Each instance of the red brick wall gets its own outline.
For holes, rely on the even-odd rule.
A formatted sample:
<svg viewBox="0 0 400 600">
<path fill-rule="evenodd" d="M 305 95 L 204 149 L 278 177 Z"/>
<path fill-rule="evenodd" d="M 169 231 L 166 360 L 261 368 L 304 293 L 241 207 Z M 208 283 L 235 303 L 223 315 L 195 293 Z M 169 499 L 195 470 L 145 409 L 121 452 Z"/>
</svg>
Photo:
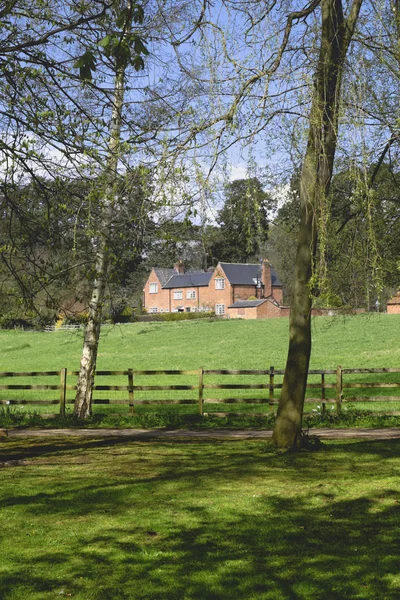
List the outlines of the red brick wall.
<svg viewBox="0 0 400 600">
<path fill-rule="evenodd" d="M 387 307 L 387 313 L 390 314 L 400 314 L 400 305 L 398 304 L 388 304 Z"/>
<path fill-rule="evenodd" d="M 255 318 L 263 319 L 268 318 L 279 316 L 279 314 L 273 314 L 273 311 L 271 311 L 271 307 L 276 308 L 268 301 L 259 306 L 257 309 Z"/>
<path fill-rule="evenodd" d="M 271 283 L 271 267 L 269 261 L 266 259 L 264 259 L 261 266 L 261 276 L 262 282 L 264 285 L 264 293 L 265 297 L 269 297 L 270 296 L 272 292 Z"/>
<path fill-rule="evenodd" d="M 281 309 L 271 302 L 268 301 L 259 307 L 258 314 L 258 318 L 273 318 L 280 317 L 281 315 Z"/>
<path fill-rule="evenodd" d="M 190 308 L 191 312 L 195 308 L 197 309 L 200 305 L 200 301 L 201 293 L 203 288 L 192 287 L 190 288 L 178 288 L 169 290 L 171 301 L 170 300 L 171 305 L 170 312 L 178 308 L 183 307 L 186 313 L 186 308 Z M 182 299 L 180 300 L 174 299 L 174 293 L 179 291 L 183 292 L 182 293 Z M 187 292 L 195 292 L 196 297 L 193 299 L 187 297 Z"/>
<path fill-rule="evenodd" d="M 200 295 L 200 306 L 208 307 L 214 311 L 216 304 L 221 304 L 225 306 L 225 314 L 226 314 L 228 306 L 233 303 L 233 289 L 228 280 L 222 268 L 217 267 L 211 277 L 208 287 L 201 288 Z M 225 282 L 225 288 L 222 290 L 215 287 L 215 278 L 223 278 Z"/>
<path fill-rule="evenodd" d="M 256 307 L 249 307 L 245 308 L 233 308 L 228 310 L 226 315 L 230 317 L 228 318 L 237 319 L 237 318 L 244 319 L 256 319 L 257 317 L 257 311 Z"/>
<path fill-rule="evenodd" d="M 151 308 L 157 308 L 157 312 L 171 312 L 183 306 L 184 312 L 188 306 L 192 311 L 195 307 L 197 309 L 203 305 L 203 290 L 208 288 L 197 287 L 169 289 L 162 289 L 156 273 L 152 270 L 144 288 L 144 304 L 143 308 L 149 313 Z M 158 283 L 158 292 L 155 294 L 150 294 L 150 283 Z M 174 292 L 181 291 L 182 293 L 182 300 L 174 299 Z M 187 291 L 194 291 L 196 296 L 195 299 L 187 298 Z"/>
<path fill-rule="evenodd" d="M 232 286 L 228 280 L 222 268 L 218 266 L 213 273 L 207 287 L 177 288 L 173 290 L 163 290 L 160 282 L 153 268 L 143 290 L 144 294 L 144 309 L 149 313 L 151 308 L 157 308 L 157 312 L 173 311 L 175 309 L 182 307 L 186 311 L 187 306 L 191 309 L 215 310 L 217 303 L 225 306 L 225 314 L 227 314 L 229 305 L 233 304 L 236 300 L 245 300 L 251 297 L 256 297 L 256 286 Z M 282 302 L 282 289 L 275 286 L 272 290 L 273 298 L 280 303 Z M 225 282 L 225 289 L 216 289 L 215 279 L 223 278 Z M 150 283 L 158 283 L 158 292 L 155 294 L 150 294 Z M 187 299 L 187 292 L 190 290 L 194 290 L 196 294 L 196 299 Z M 182 291 L 182 300 L 174 300 L 174 291 Z M 280 316 L 279 309 L 276 310 L 270 309 L 274 314 L 270 316 Z M 265 287 L 266 292 L 271 291 L 271 285 Z M 270 268 L 266 264 L 265 271 L 270 272 Z M 264 308 L 261 311 L 262 315 L 266 309 Z M 254 311 L 254 316 L 248 318 L 256 318 Z M 266 304 L 273 306 L 270 302 Z"/>
<path fill-rule="evenodd" d="M 251 297 L 256 298 L 256 287 L 255 285 L 251 286 L 234 285 L 234 301 L 239 300 L 246 300 L 250 298 Z"/>
<path fill-rule="evenodd" d="M 153 268 L 146 283 L 143 290 L 143 298 L 144 304 L 143 309 L 150 313 L 150 309 L 156 307 L 158 312 L 160 312 L 162 308 L 164 311 L 169 308 L 169 290 L 163 290 L 160 282 Z M 158 292 L 155 294 L 150 294 L 150 283 L 158 283 Z"/>
<path fill-rule="evenodd" d="M 282 304 L 283 300 L 283 289 L 280 287 L 274 287 L 276 286 L 272 287 L 272 297 L 280 304 Z"/>
<path fill-rule="evenodd" d="M 228 310 L 228 314 L 230 318 L 255 319 L 276 318 L 285 316 L 285 317 L 289 316 L 290 311 L 289 307 L 278 307 L 273 303 L 268 300 L 257 307 L 237 308 L 232 308 Z"/>
<path fill-rule="evenodd" d="M 143 290 L 144 294 L 144 309 L 149 313 L 151 308 L 156 307 L 158 312 L 169 310 L 170 312 L 179 307 L 184 307 L 185 312 L 187 307 L 214 310 L 216 304 L 221 304 L 225 306 L 225 313 L 229 304 L 232 304 L 233 294 L 233 289 L 221 268 L 217 268 L 214 272 L 210 280 L 209 286 L 205 287 L 177 288 L 172 290 L 167 289 L 163 289 L 153 268 Z M 225 288 L 222 290 L 215 288 L 215 279 L 221 277 L 225 279 Z M 150 294 L 150 283 L 158 283 L 158 294 Z M 187 299 L 187 292 L 190 290 L 196 291 L 196 299 Z M 174 291 L 182 291 L 182 300 L 174 300 Z"/>
</svg>

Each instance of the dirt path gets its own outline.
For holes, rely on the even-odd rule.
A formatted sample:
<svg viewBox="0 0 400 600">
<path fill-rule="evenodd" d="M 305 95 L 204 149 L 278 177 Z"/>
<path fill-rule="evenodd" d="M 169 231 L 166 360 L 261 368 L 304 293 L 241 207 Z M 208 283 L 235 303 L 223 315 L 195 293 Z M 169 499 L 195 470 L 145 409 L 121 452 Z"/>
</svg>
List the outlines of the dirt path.
<svg viewBox="0 0 400 600">
<path fill-rule="evenodd" d="M 272 435 L 272 430 L 178 430 L 156 429 L 151 430 L 129 429 L 77 429 L 22 429 L 0 430 L 0 437 L 2 432 L 9 438 L 46 437 L 67 437 L 65 436 L 92 438 L 125 438 L 136 441 L 144 441 L 158 439 L 176 439 L 180 438 L 201 439 L 228 439 L 232 440 L 255 439 L 270 439 Z M 375 440 L 400 439 L 400 428 L 367 429 L 355 428 L 353 429 L 309 429 L 310 435 L 316 435 L 323 439 L 368 439 Z"/>
</svg>

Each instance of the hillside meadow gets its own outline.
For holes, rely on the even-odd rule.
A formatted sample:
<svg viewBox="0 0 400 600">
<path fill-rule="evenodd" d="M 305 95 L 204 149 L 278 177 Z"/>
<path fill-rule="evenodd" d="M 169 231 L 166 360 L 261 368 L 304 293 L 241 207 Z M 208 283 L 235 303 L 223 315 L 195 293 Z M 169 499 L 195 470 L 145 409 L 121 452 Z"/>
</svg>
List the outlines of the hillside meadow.
<svg viewBox="0 0 400 600">
<path fill-rule="evenodd" d="M 284 369 L 288 344 L 288 318 L 254 321 L 234 320 L 208 321 L 204 320 L 160 323 L 135 323 L 103 328 L 98 355 L 98 370 L 146 369 L 192 369 L 202 366 L 209 369 L 263 369 L 272 365 L 279 369 Z M 348 317 L 315 317 L 312 322 L 313 348 L 310 369 L 335 368 L 339 364 L 346 368 L 379 367 L 396 367 L 400 365 L 400 315 L 364 314 Z M 82 331 L 66 331 L 44 332 L 13 330 L 1 330 L 0 335 L 1 371 L 23 371 L 58 370 L 65 367 L 71 370 L 78 369 L 83 336 Z"/>
<path fill-rule="evenodd" d="M 284 369 L 288 344 L 288 318 L 255 321 L 230 320 L 207 320 L 172 322 L 138 323 L 104 327 L 99 348 L 97 369 L 105 371 L 154 370 L 233 369 Z M 400 317 L 396 315 L 374 314 L 363 314 L 349 317 L 315 317 L 312 322 L 313 348 L 310 369 L 336 369 L 337 365 L 347 368 L 396 368 L 400 366 Z M 83 331 L 65 331 L 43 332 L 14 330 L 10 331 L 2 330 L 0 334 L 2 372 L 58 371 L 64 367 L 71 371 L 78 370 L 83 338 Z M 135 392 L 135 400 L 195 400 L 198 396 L 198 390 Z M 59 395 L 58 391 L 18 390 L 0 390 L 0 400 L 31 400 L 56 399 Z M 185 377 L 155 375 L 152 379 L 135 376 L 135 385 L 198 385 L 198 374 Z M 224 405 L 207 403 L 206 412 L 238 411 L 256 413 L 268 412 L 268 404 L 236 404 Z M 222 376 L 208 376 L 208 383 L 267 384 L 268 375 L 245 375 L 227 379 Z M 59 376 L 42 378 L 2 378 L 2 384 L 58 385 Z M 99 399 L 128 400 L 128 391 L 96 391 L 94 398 Z M 127 376 L 96 377 L 96 385 L 128 385 Z M 363 381 L 398 382 L 398 374 L 380 375 L 361 375 Z M 268 398 L 268 390 L 241 390 L 239 398 Z M 398 410 L 400 405 L 385 402 L 367 406 L 358 404 L 358 408 L 373 408 L 377 410 Z M 233 394 L 232 390 L 207 390 L 209 398 L 230 398 Z M 197 413 L 197 405 L 183 404 L 172 409 L 182 413 Z M 157 410 L 155 406 L 137 406 L 138 412 Z M 354 390 L 353 395 L 371 395 L 374 391 Z M 379 395 L 389 395 L 395 393 L 392 388 L 379 390 Z M 334 388 L 326 390 L 327 399 L 333 399 L 336 393 Z M 360 376 L 346 375 L 348 382 L 360 381 Z M 321 376 L 311 376 L 309 382 L 321 384 Z M 327 375 L 326 383 L 335 384 L 335 375 Z M 313 393 L 309 390 L 308 397 L 320 398 L 321 390 Z M 308 404 L 306 411 L 319 410 L 317 405 Z M 128 412 L 128 405 L 118 407 L 117 412 Z M 70 375 L 67 383 L 74 386 L 76 378 Z M 68 400 L 73 401 L 74 391 L 68 390 Z M 281 383 L 282 377 L 276 376 L 275 383 Z M 101 405 L 102 412 L 112 408 Z M 335 410 L 332 403 L 328 410 Z M 275 390 L 276 399 L 280 390 Z"/>
</svg>

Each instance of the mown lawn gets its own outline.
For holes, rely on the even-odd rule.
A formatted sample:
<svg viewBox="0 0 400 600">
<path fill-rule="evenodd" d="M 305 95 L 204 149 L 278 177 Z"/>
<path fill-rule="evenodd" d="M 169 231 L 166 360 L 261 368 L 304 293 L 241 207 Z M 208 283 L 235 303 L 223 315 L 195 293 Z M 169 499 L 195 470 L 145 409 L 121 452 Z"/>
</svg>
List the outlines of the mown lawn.
<svg viewBox="0 0 400 600">
<path fill-rule="evenodd" d="M 400 517 L 400 441 L 329 443 L 324 451 L 280 456 L 268 452 L 264 442 L 128 442 L 124 440 L 8 440 L 0 444 L 1 476 L 0 498 L 1 530 L 0 597 L 4 600 L 42 600 L 69 597 L 79 600 L 132 599 L 272 599 L 394 599 L 400 597 L 399 553 Z"/>
</svg>

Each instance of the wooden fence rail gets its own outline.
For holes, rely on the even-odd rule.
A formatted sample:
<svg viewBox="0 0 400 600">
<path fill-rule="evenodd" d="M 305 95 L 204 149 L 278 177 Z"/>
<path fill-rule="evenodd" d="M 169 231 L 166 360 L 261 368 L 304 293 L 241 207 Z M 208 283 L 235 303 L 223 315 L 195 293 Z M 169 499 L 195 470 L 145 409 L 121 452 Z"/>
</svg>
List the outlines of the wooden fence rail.
<svg viewBox="0 0 400 600">
<path fill-rule="evenodd" d="M 132 369 L 117 371 L 96 371 L 96 377 L 118 376 L 126 378 L 126 385 L 115 385 L 95 384 L 94 391 L 127 392 L 123 399 L 109 398 L 95 398 L 92 403 L 105 405 L 109 404 L 128 405 L 132 414 L 136 405 L 171 405 L 175 404 L 198 405 L 198 414 L 204 414 L 205 404 L 266 404 L 272 412 L 278 402 L 274 391 L 282 389 L 282 383 L 276 383 L 276 377 L 282 377 L 284 370 L 277 370 L 273 366 L 265 370 L 248 370 L 206 369 L 202 368 L 193 370 L 136 370 Z M 320 382 L 307 383 L 307 390 L 319 390 L 319 397 L 307 397 L 305 403 L 321 403 L 321 411 L 325 411 L 328 402 L 336 405 L 337 413 L 341 411 L 344 402 L 396 402 L 400 404 L 400 394 L 392 396 L 349 395 L 348 390 L 400 389 L 400 381 L 361 381 L 343 382 L 345 376 L 373 374 L 400 374 L 400 369 L 390 368 L 344 369 L 339 365 L 336 369 L 310 370 L 309 376 L 320 376 Z M 0 372 L 0 381 L 10 378 L 58 377 L 58 383 L 32 385 L 24 383 L 20 384 L 0 384 L 0 393 L 5 390 L 15 391 L 28 390 L 59 390 L 58 399 L 36 399 L 36 400 L 13 398 L 4 399 L 0 397 L 0 405 L 59 405 L 60 414 L 65 415 L 67 404 L 72 404 L 73 400 L 68 398 L 67 392 L 76 390 L 76 385 L 68 384 L 68 378 L 79 376 L 77 371 L 70 371 L 64 368 L 59 371 L 9 372 Z M 138 384 L 137 377 L 146 378 L 153 376 L 197 377 L 197 382 L 168 385 Z M 139 398 L 137 393 L 150 391 L 188 391 L 197 392 L 190 398 L 165 398 L 159 399 Z M 261 378 L 261 382 L 243 383 L 234 382 L 224 383 L 216 383 L 211 379 L 251 375 L 254 379 Z M 240 393 L 231 397 L 207 396 L 210 390 L 234 390 Z M 263 393 L 256 397 L 248 397 L 239 395 L 243 390 L 258 390 Z M 332 397 L 327 397 L 326 390 L 334 390 Z M 326 376 L 330 376 L 332 381 L 326 382 Z"/>
</svg>

